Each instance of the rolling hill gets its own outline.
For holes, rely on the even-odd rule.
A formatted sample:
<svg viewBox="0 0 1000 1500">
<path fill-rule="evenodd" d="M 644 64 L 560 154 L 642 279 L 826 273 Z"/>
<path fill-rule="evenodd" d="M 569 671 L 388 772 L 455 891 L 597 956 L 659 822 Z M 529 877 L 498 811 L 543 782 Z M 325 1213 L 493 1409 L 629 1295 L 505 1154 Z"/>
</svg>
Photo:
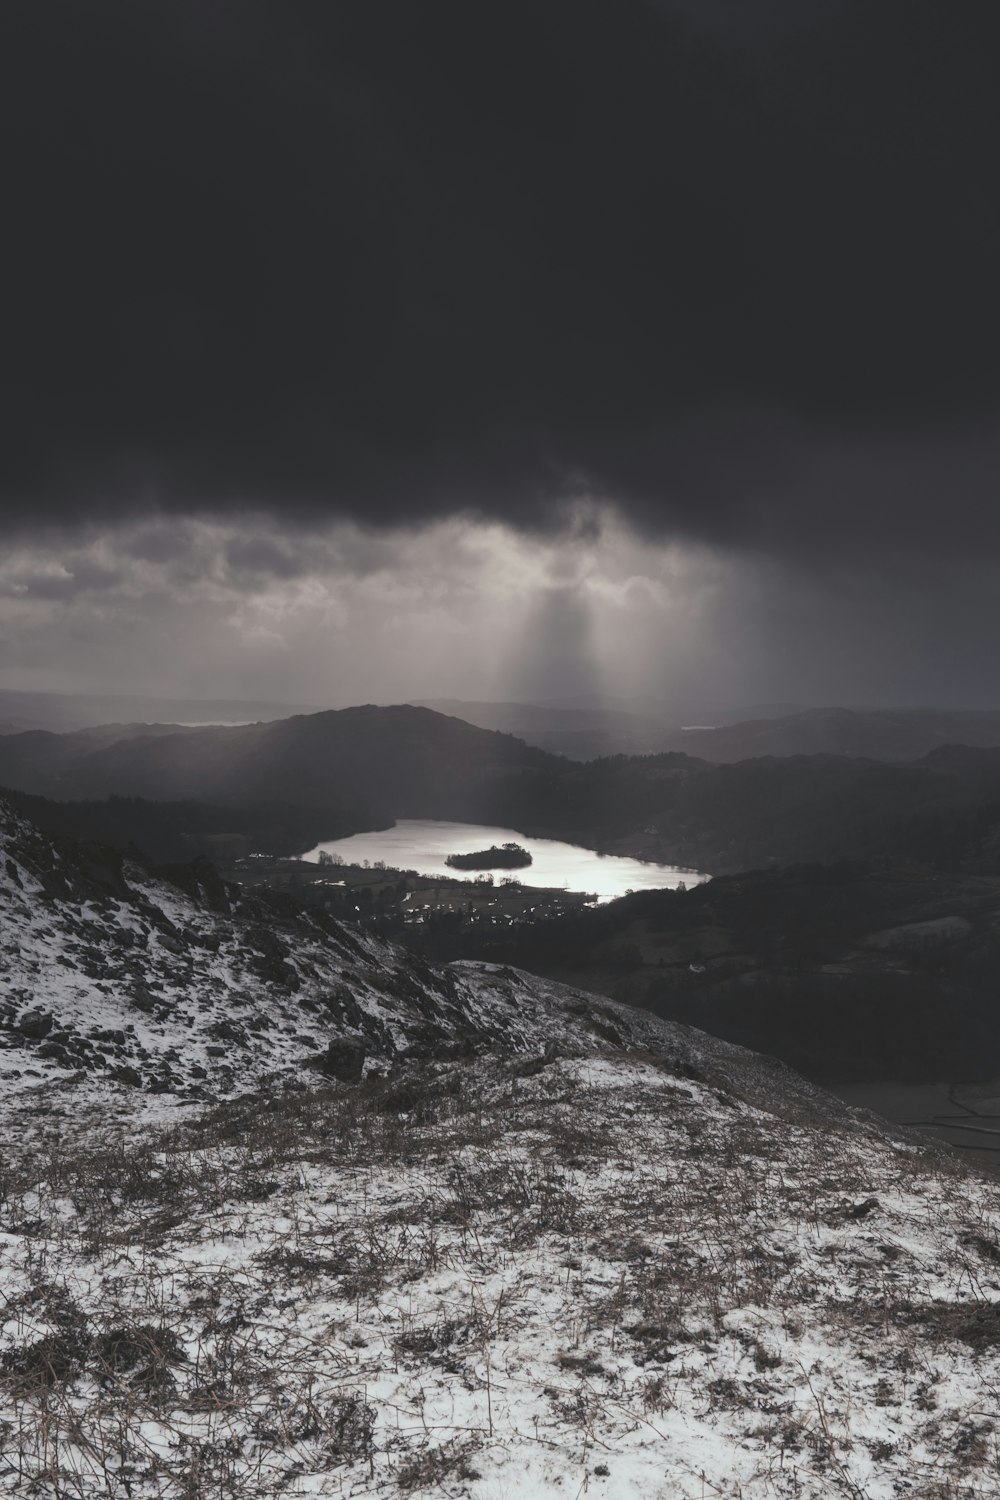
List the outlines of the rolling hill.
<svg viewBox="0 0 1000 1500">
<path fill-rule="evenodd" d="M 235 803 L 284 801 L 290 805 L 351 809 L 361 803 L 378 816 L 478 816 L 509 775 L 545 764 L 550 758 L 509 736 L 482 730 L 431 711 L 407 706 L 383 708 L 367 706 L 249 725 L 182 729 L 176 726 L 106 726 L 65 735 L 37 732 L 0 737 L 0 784 L 61 799 L 122 796 Z"/>
<path fill-rule="evenodd" d="M 959 744 L 974 747 L 1000 747 L 1000 710 L 906 709 L 864 710 L 832 707 L 806 710 L 785 716 L 761 718 L 717 727 L 684 731 L 669 738 L 669 746 L 718 764 L 765 756 L 782 757 L 813 754 L 840 755 L 891 761 L 917 761 L 939 747 Z"/>
</svg>

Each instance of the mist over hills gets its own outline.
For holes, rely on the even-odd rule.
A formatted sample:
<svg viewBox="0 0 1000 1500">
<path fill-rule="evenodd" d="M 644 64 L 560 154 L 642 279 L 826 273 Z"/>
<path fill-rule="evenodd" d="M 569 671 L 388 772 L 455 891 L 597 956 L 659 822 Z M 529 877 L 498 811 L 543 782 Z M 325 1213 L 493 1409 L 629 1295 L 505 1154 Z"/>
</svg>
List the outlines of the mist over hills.
<svg viewBox="0 0 1000 1500">
<path fill-rule="evenodd" d="M 470 701 L 457 699 L 418 700 L 425 706 L 480 726 L 514 734 L 528 743 L 582 761 L 615 754 L 644 755 L 677 750 L 714 763 L 726 763 L 763 756 L 840 755 L 895 761 L 918 760 L 940 746 L 963 744 L 975 747 L 1000 747 L 1000 710 L 967 710 L 926 708 L 870 709 L 831 707 L 802 709 L 776 704 L 738 710 L 691 705 L 683 712 L 677 706 L 645 702 L 642 712 L 598 698 L 591 703 L 572 705 Z"/>
<path fill-rule="evenodd" d="M 299 713 L 320 711 L 321 705 L 291 705 L 262 700 L 183 698 L 129 694 L 63 693 L 19 691 L 0 688 L 0 733 L 6 734 L 39 729 L 63 733 L 112 723 L 231 724 L 277 719 Z"/>
<path fill-rule="evenodd" d="M 1000 747 L 1000 710 L 908 709 L 854 709 L 830 707 L 805 710 L 790 715 L 760 718 L 714 728 L 686 730 L 673 741 L 671 748 L 681 748 L 692 754 L 714 762 L 732 762 L 755 757 L 821 754 L 846 755 L 892 761 L 919 760 L 938 747 L 961 744 L 976 747 Z"/>
<path fill-rule="evenodd" d="M 481 728 L 509 734 L 547 752 L 582 761 L 614 755 L 646 755 L 678 750 L 716 764 L 768 755 L 836 754 L 888 760 L 918 760 L 941 745 L 1000 746 L 1000 710 L 925 708 L 862 709 L 840 706 L 803 708 L 781 703 L 739 706 L 592 694 L 569 699 L 528 702 L 415 697 L 410 703 Z M 239 727 L 326 712 L 328 707 L 253 700 L 185 699 L 130 695 L 65 694 L 0 690 L 0 736 L 41 730 L 62 734 L 120 726 L 119 738 L 143 725 L 152 732 L 193 727 Z"/>
<path fill-rule="evenodd" d="M 527 743 L 557 754 L 583 761 L 611 754 L 649 754 L 665 748 L 665 727 L 661 720 L 652 715 L 601 706 L 565 707 L 534 703 L 471 701 L 456 699 L 414 700 L 427 708 L 482 727 L 514 735 Z"/>
</svg>

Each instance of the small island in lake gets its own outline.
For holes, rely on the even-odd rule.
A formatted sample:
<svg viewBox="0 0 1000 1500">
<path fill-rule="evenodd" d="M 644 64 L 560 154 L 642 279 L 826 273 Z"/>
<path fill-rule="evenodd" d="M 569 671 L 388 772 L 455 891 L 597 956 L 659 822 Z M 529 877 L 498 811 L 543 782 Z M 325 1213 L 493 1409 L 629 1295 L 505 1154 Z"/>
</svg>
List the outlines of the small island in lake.
<svg viewBox="0 0 1000 1500">
<path fill-rule="evenodd" d="M 509 842 L 499 846 L 492 846 L 488 849 L 464 854 L 453 854 L 446 857 L 445 863 L 452 868 L 472 870 L 485 870 L 497 868 L 510 869 L 523 868 L 532 865 L 532 856 L 527 850 L 514 842 Z"/>
</svg>

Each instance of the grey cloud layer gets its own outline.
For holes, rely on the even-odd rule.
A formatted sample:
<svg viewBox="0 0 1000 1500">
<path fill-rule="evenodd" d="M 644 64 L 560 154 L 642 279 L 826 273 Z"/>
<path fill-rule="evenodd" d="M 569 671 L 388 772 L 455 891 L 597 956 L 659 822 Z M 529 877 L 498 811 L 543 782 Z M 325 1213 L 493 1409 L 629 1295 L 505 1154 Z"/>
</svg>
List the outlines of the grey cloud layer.
<svg viewBox="0 0 1000 1500">
<path fill-rule="evenodd" d="M 0 503 L 9 526 L 24 530 L 154 512 L 227 515 L 265 507 L 300 528 L 337 514 L 388 529 L 469 510 L 524 528 L 561 525 L 560 503 L 584 495 L 615 504 L 646 531 L 806 559 L 853 556 L 997 549 L 999 449 L 991 424 L 1000 377 L 1000 200 L 993 189 L 1000 103 L 993 73 L 995 5 L 904 0 L 772 0 L 752 7 L 684 0 L 430 0 L 150 1 L 44 0 L 4 7 L 0 94 L 9 270 L 1 363 L 7 432 L 0 456 Z M 295 544 L 233 541 L 232 564 L 246 576 L 296 574 Z"/>
<path fill-rule="evenodd" d="M 455 521 L 406 532 L 362 532 L 348 524 L 291 534 L 258 515 L 222 523 L 167 520 L 93 531 L 55 549 L 50 542 L 9 547 L 0 562 L 0 674 L 6 686 L 210 697 L 245 697 L 336 704 L 441 696 L 533 700 L 600 691 L 708 704 L 762 701 L 988 704 L 995 701 L 995 643 L 1000 633 L 1000 575 L 993 565 L 912 557 L 898 562 L 888 587 L 884 568 L 857 564 L 808 573 L 768 559 L 729 556 L 701 548 L 652 544 L 605 515 L 569 536 L 527 538 L 514 529 Z"/>
</svg>

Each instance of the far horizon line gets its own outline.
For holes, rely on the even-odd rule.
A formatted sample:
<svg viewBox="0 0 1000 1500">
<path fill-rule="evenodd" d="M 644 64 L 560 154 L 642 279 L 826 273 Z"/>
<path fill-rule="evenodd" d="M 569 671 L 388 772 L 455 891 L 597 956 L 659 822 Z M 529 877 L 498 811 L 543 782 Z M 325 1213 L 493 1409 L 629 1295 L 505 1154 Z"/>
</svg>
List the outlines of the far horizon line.
<svg viewBox="0 0 1000 1500">
<path fill-rule="evenodd" d="M 654 704 L 664 712 L 687 710 L 710 716 L 714 712 L 746 715 L 742 720 L 730 719 L 728 727 L 759 718 L 778 718 L 821 713 L 961 713 L 984 714 L 1000 712 L 1000 702 L 991 705 L 931 702 L 855 702 L 831 700 L 811 703 L 771 702 L 739 704 L 645 694 L 617 695 L 599 693 L 544 697 L 466 697 L 441 694 L 411 695 L 405 698 L 382 697 L 310 703 L 260 697 L 127 691 L 0 687 L 0 699 L 53 700 L 81 703 L 96 700 L 126 703 L 166 704 L 284 710 L 278 717 L 306 715 L 365 707 L 421 707 L 443 713 L 446 706 L 515 709 L 525 707 L 560 712 L 592 711 L 614 713 L 613 704 L 645 705 L 647 715 Z M 677 727 L 703 729 L 717 726 L 697 724 Z M 259 717 L 240 722 L 259 722 Z"/>
</svg>

